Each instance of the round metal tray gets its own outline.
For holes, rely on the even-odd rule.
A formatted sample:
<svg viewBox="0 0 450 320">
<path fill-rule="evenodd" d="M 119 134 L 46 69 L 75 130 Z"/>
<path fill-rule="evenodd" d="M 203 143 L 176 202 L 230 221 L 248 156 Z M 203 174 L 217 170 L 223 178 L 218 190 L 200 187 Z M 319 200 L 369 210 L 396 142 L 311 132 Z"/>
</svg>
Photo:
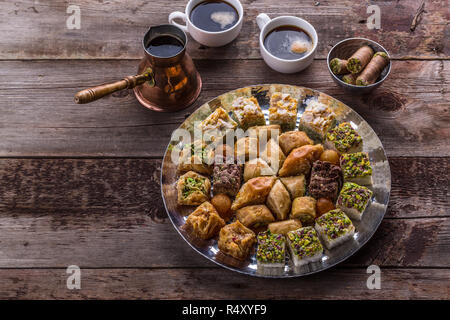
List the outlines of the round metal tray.
<svg viewBox="0 0 450 320">
<path fill-rule="evenodd" d="M 303 112 L 309 101 L 316 99 L 332 108 L 339 123 L 344 121 L 352 123 L 363 139 L 363 151 L 368 152 L 373 170 L 373 185 L 369 187 L 373 192 L 373 197 L 360 222 L 353 221 L 356 229 L 354 238 L 330 250 L 325 249 L 322 259 L 315 263 L 310 263 L 300 268 L 294 268 L 287 253 L 286 265 L 283 273 L 277 276 L 267 276 L 258 272 L 254 253 L 247 261 L 241 262 L 221 253 L 217 246 L 217 238 L 206 240 L 200 240 L 192 237 L 181 228 L 184 224 L 187 217 L 195 208 L 177 205 L 176 181 L 180 175 L 171 159 L 171 149 L 179 143 L 178 141 L 171 141 L 166 151 L 162 165 L 161 180 L 161 190 L 166 210 L 174 227 L 187 243 L 196 251 L 208 259 L 221 266 L 234 271 L 254 276 L 283 278 L 301 276 L 318 272 L 331 267 L 347 259 L 357 251 L 372 237 L 382 220 L 386 211 L 389 199 L 391 184 L 391 177 L 389 165 L 381 141 L 365 120 L 352 109 L 336 99 L 315 90 L 296 86 L 276 84 L 266 84 L 247 87 L 228 92 L 206 103 L 197 109 L 180 127 L 193 132 L 193 123 L 204 119 L 218 107 L 223 107 L 226 111 L 231 111 L 231 103 L 236 97 L 253 95 L 257 99 L 266 117 L 267 124 L 270 96 L 272 92 L 280 92 L 289 93 L 299 98 L 299 106 L 297 124 Z"/>
</svg>

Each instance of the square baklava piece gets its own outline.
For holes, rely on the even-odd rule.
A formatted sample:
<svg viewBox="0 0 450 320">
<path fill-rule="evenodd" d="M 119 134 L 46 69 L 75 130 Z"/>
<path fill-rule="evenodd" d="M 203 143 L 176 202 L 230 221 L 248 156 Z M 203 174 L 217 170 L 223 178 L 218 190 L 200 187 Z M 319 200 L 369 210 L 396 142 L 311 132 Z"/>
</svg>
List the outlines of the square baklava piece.
<svg viewBox="0 0 450 320">
<path fill-rule="evenodd" d="M 233 101 L 232 108 L 233 117 L 239 125 L 244 131 L 253 126 L 261 126 L 266 124 L 263 112 L 262 111 L 256 98 L 254 97 L 244 98 L 246 97 L 240 97 Z"/>
<path fill-rule="evenodd" d="M 236 196 L 239 191 L 241 185 L 242 179 L 242 166 L 237 164 L 229 163 L 222 164 L 215 164 L 213 171 L 213 194 L 226 194 L 232 197 Z"/>
<path fill-rule="evenodd" d="M 356 152 L 358 153 L 345 154 L 341 155 L 340 160 L 340 165 L 342 169 L 345 182 L 353 182 L 360 185 L 372 185 L 372 169 L 368 154 L 364 152 Z"/>
<path fill-rule="evenodd" d="M 280 125 L 281 129 L 284 131 L 294 130 L 296 126 L 298 100 L 294 98 L 289 94 L 278 92 L 276 92 L 271 95 L 270 101 L 269 114 L 269 120 L 270 124 L 275 124 Z"/>
<path fill-rule="evenodd" d="M 316 219 L 315 228 L 319 234 L 325 245 L 329 249 L 330 249 L 344 242 L 353 237 L 355 230 L 351 220 L 344 212 L 339 209 L 334 209 L 324 214 Z"/>
<path fill-rule="evenodd" d="M 326 136 L 325 146 L 330 149 L 337 151 L 341 153 L 352 153 L 362 151 L 362 138 L 352 126 L 349 122 L 344 122 L 329 130 Z"/>
<path fill-rule="evenodd" d="M 285 237 L 281 234 L 274 234 L 269 231 L 264 231 L 266 232 L 259 233 L 257 237 L 257 251 L 256 255 L 257 267 L 257 271 L 265 275 L 276 275 L 282 273 L 284 269 L 285 263 L 285 254 L 286 242 Z"/>
<path fill-rule="evenodd" d="M 337 200 L 337 207 L 343 211 L 351 218 L 355 220 L 361 220 L 363 214 L 372 197 L 373 193 L 371 190 L 366 187 L 350 182 L 345 182 Z"/>
<path fill-rule="evenodd" d="M 325 140 L 326 134 L 336 123 L 335 115 L 329 107 L 322 103 L 317 101 L 313 101 L 309 103 L 301 117 L 299 125 L 299 129 L 307 133 L 313 140 L 321 142 Z"/>
<path fill-rule="evenodd" d="M 323 248 L 316 231 L 313 227 L 303 227 L 293 231 L 290 231 L 287 235 L 288 244 L 291 255 L 293 261 L 295 266 L 298 267 L 310 263 L 315 262 L 321 259 L 323 255 Z"/>
<path fill-rule="evenodd" d="M 209 138 L 206 140 L 217 141 L 223 138 L 230 130 L 234 130 L 237 126 L 237 124 L 228 114 L 222 107 L 219 107 L 205 119 L 200 123 L 200 128 L 204 136 Z"/>
<path fill-rule="evenodd" d="M 205 143 L 200 140 L 197 140 L 192 143 L 184 145 L 182 150 L 180 156 L 178 167 L 178 171 L 194 171 L 201 174 L 210 175 L 213 169 L 212 163 L 214 162 L 214 152 L 212 149 L 208 149 Z"/>
<path fill-rule="evenodd" d="M 343 183 L 343 177 L 341 168 L 326 161 L 317 160 L 313 164 L 311 175 L 310 182 L 308 190 L 310 195 L 316 199 L 322 198 L 326 198 L 334 202 L 336 200 Z"/>
</svg>

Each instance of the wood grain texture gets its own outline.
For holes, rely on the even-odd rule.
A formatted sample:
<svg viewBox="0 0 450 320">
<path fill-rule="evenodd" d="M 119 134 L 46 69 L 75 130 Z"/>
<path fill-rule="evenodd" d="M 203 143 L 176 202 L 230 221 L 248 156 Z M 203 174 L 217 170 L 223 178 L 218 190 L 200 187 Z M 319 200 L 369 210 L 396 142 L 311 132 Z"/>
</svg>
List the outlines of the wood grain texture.
<svg viewBox="0 0 450 320">
<path fill-rule="evenodd" d="M 124 267 L 201 267 L 214 265 L 192 250 L 178 235 L 168 220 L 162 203 L 159 188 L 160 160 L 136 159 L 1 159 L 0 167 L 0 268 L 25 267 L 63 267 L 73 264 L 89 268 Z M 447 158 L 431 158 L 415 159 L 390 159 L 393 175 L 391 204 L 385 219 L 370 242 L 343 265 L 360 267 L 372 264 L 391 267 L 450 267 L 450 257 L 442 253 L 450 250 L 450 218 L 446 209 L 448 205 L 448 181 L 441 175 L 442 169 L 448 170 L 450 162 Z M 423 182 L 426 175 L 430 180 Z M 417 195 L 419 189 L 421 196 Z"/>
<path fill-rule="evenodd" d="M 70 30 L 66 28 L 66 21 L 70 14 L 66 13 L 69 2 L 64 0 L 38 2 L 30 0 L 2 1 L 0 13 L 0 30 L 2 30 L 3 48 L 0 52 L 0 59 L 54 59 L 139 58 L 143 55 L 141 44 L 142 38 L 150 25 L 165 24 L 171 11 L 184 11 L 186 0 L 171 1 L 169 6 L 165 0 L 144 1 L 130 0 L 125 2 L 117 0 L 107 1 L 80 0 L 76 2 L 81 11 L 81 29 Z M 239 36 L 235 41 L 223 48 L 207 48 L 193 41 L 189 41 L 188 50 L 194 58 L 211 59 L 255 59 L 260 57 L 258 40 L 259 32 L 255 19 L 258 14 L 264 12 L 273 17 L 284 15 L 297 15 L 309 21 L 317 30 L 319 37 L 317 57 L 324 58 L 332 46 L 339 41 L 349 37 L 359 36 L 369 38 L 381 43 L 391 54 L 394 58 L 402 59 L 411 57 L 425 59 L 446 58 L 450 56 L 449 48 L 446 44 L 449 28 L 448 23 L 449 15 L 445 1 L 427 1 L 424 15 L 413 33 L 410 29 L 411 21 L 422 0 L 404 1 L 390 1 L 376 2 L 381 10 L 381 30 L 369 30 L 366 25 L 368 17 L 367 8 L 371 3 L 364 1 L 341 0 L 337 1 L 321 1 L 317 7 L 314 0 L 290 0 L 273 2 L 272 0 L 244 0 L 245 16 L 243 28 Z"/>
<path fill-rule="evenodd" d="M 368 276 L 365 268 L 346 269 L 336 268 L 303 278 L 275 280 L 248 277 L 227 270 L 205 268 L 207 269 L 81 269 L 81 290 L 68 290 L 66 286 L 67 275 L 64 269 L 28 269 L 0 270 L 0 299 L 171 299 L 294 299 L 298 300 L 319 299 L 442 299 L 450 299 L 449 285 L 450 269 L 381 269 L 381 290 L 368 290 L 366 284 Z"/>
<path fill-rule="evenodd" d="M 448 124 L 450 120 L 449 105 L 450 61 L 395 61 L 391 75 L 380 88 L 368 95 L 360 97 L 350 96 L 332 82 L 325 61 L 316 60 L 305 72 L 292 75 L 283 75 L 271 70 L 260 60 L 243 60 L 223 61 L 197 60 L 196 64 L 204 80 L 203 90 L 197 102 L 187 110 L 169 114 L 155 113 L 140 106 L 131 91 L 124 91 L 88 105 L 76 105 L 73 101 L 73 95 L 79 90 L 98 84 L 116 80 L 136 71 L 137 60 L 112 61 L 4 61 L 0 62 L 0 126 L 0 156 L 24 157 L 29 156 L 81 157 L 85 156 L 161 157 L 173 132 L 188 114 L 207 101 L 230 90 L 260 83 L 283 83 L 305 86 L 322 91 L 346 103 L 364 117 L 378 134 L 389 156 L 450 156 L 450 146 L 444 139 L 450 135 Z"/>
<path fill-rule="evenodd" d="M 0 299 L 273 299 L 450 299 L 450 217 L 448 212 L 450 151 L 448 142 L 450 117 L 449 13 L 446 1 L 428 0 L 414 32 L 410 31 L 411 22 L 422 0 L 380 2 L 341 0 L 310 1 L 306 0 L 242 0 L 245 10 L 245 22 L 241 33 L 235 41 L 223 48 L 207 48 L 190 39 L 187 48 L 203 78 L 203 91 L 198 101 L 187 110 L 169 114 L 154 113 L 141 107 L 129 90 L 88 105 L 74 105 L 73 95 L 79 90 L 134 74 L 142 54 L 141 40 L 149 25 L 166 23 L 169 12 L 184 9 L 186 0 L 122 1 L 66 0 L 44 1 L 0 1 L 0 29 L 2 33 L 0 56 L 0 213 Z M 346 103 L 364 117 L 380 137 L 389 157 L 392 175 L 392 192 L 387 214 L 373 238 L 355 255 L 335 268 L 304 278 L 272 281 L 244 276 L 218 267 L 193 251 L 178 235 L 168 220 L 162 202 L 159 183 L 161 158 L 173 130 L 201 104 L 227 91 L 259 83 L 283 83 L 305 86 L 322 91 Z M 256 17 L 262 11 L 272 16 L 295 15 L 303 17 L 316 27 L 320 39 L 315 62 L 300 74 L 283 75 L 270 70 L 260 58 Z M 355 36 L 367 37 L 381 43 L 395 60 L 391 74 L 381 88 L 364 97 L 349 96 L 332 82 L 324 60 L 330 48 L 341 39 Z M 66 288 L 66 267 L 73 264 L 82 266 L 82 290 L 72 291 Z M 382 267 L 382 290 L 368 290 L 366 267 L 373 263 Z M 80 5 L 82 29 L 69 31 L 66 27 L 68 4 Z M 368 30 L 366 9 L 371 3 L 381 7 L 381 30 Z"/>
</svg>

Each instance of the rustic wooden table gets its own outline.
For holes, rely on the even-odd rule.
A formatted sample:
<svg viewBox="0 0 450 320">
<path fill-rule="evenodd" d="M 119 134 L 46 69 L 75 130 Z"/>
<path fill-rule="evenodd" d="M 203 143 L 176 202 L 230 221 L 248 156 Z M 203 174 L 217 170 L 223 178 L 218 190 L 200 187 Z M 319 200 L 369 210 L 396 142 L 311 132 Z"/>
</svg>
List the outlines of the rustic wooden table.
<svg viewBox="0 0 450 320">
<path fill-rule="evenodd" d="M 448 210 L 450 154 L 449 132 L 450 81 L 449 14 L 447 1 L 427 1 L 415 31 L 410 31 L 411 22 L 422 1 L 381 1 L 381 30 L 369 30 L 366 25 L 368 1 L 300 1 L 244 0 L 245 20 L 243 29 L 238 39 L 224 48 L 207 48 L 191 40 L 188 49 L 203 79 L 203 90 L 196 104 L 182 112 L 166 114 L 152 112 L 139 105 L 131 91 L 122 92 L 88 105 L 74 105 L 73 96 L 78 90 L 135 73 L 142 54 L 141 39 L 149 26 L 166 23 L 168 14 L 175 10 L 182 10 L 187 0 L 119 1 L 75 1 L 81 11 L 81 29 L 66 28 L 68 1 L 0 1 L 0 138 L 0 298 L 50 298 L 238 299 L 245 298 L 276 299 L 349 299 L 450 298 L 450 215 Z M 159 182 L 161 159 L 171 133 L 190 113 L 207 100 L 235 88 L 258 83 L 288 83 L 317 89 L 345 102 L 363 116 L 379 135 L 389 157 L 392 174 L 392 191 L 388 212 L 375 236 L 353 257 L 334 268 L 308 277 L 285 280 L 265 280 L 241 275 L 218 267 L 193 251 L 178 235 L 168 220 L 161 199 Z M 297 15 L 309 20 L 317 29 L 320 41 L 316 59 L 311 67 L 299 74 L 283 75 L 270 70 L 261 59 L 258 47 L 258 30 L 254 17 L 262 11 L 271 15 Z M 384 85 L 370 95 L 359 97 L 349 96 L 333 83 L 328 73 L 325 59 L 328 51 L 337 41 L 354 36 L 364 36 L 384 44 L 394 59 L 392 73 Z M 66 267 L 77 264 L 81 269 L 81 290 L 69 290 L 66 286 Z M 381 267 L 381 290 L 369 290 L 366 285 L 368 266 L 373 264 Z"/>
</svg>

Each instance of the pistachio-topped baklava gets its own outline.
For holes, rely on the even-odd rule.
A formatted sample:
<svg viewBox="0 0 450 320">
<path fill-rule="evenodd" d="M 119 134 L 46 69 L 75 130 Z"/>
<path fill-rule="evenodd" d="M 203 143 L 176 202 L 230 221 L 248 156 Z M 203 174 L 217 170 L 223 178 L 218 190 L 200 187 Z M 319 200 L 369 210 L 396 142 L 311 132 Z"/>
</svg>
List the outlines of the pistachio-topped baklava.
<svg viewBox="0 0 450 320">
<path fill-rule="evenodd" d="M 360 220 L 372 196 L 373 192 L 369 189 L 367 187 L 361 186 L 355 183 L 345 182 L 337 200 L 337 207 L 344 211 L 349 217 L 356 220 Z"/>
<path fill-rule="evenodd" d="M 287 236 L 289 247 L 294 265 L 297 267 L 313 262 L 320 260 L 323 254 L 323 248 L 316 231 L 313 227 L 303 227 L 296 230 L 288 232 Z"/>
<path fill-rule="evenodd" d="M 340 244 L 349 239 L 354 235 L 355 229 L 350 219 L 344 212 L 339 209 L 335 209 L 328 212 L 316 219 L 315 228 L 318 232 L 326 247 L 330 249 Z"/>
<path fill-rule="evenodd" d="M 266 275 L 275 275 L 280 273 L 283 271 L 285 264 L 285 246 L 286 242 L 285 237 L 281 234 L 274 234 L 269 231 L 258 233 L 257 240 L 258 245 L 257 250 L 256 257 L 258 272 L 262 273 Z"/>
<path fill-rule="evenodd" d="M 347 122 L 344 122 L 329 130 L 326 136 L 326 141 L 325 145 L 326 147 L 337 151 L 341 153 L 352 153 L 357 152 L 362 150 L 362 139 L 360 135 L 352 128 L 351 124 Z"/>
<path fill-rule="evenodd" d="M 368 185 L 372 184 L 372 169 L 369 158 L 368 154 L 364 152 L 356 152 L 358 153 L 344 154 L 340 157 L 340 165 L 342 169 L 345 182 L 352 182 L 356 183 L 360 185 Z"/>
<path fill-rule="evenodd" d="M 204 202 L 209 200 L 210 190 L 211 185 L 210 180 L 206 177 L 199 174 L 193 171 L 189 171 L 178 179 L 177 185 L 178 203 L 180 205 L 199 205 Z"/>
</svg>

